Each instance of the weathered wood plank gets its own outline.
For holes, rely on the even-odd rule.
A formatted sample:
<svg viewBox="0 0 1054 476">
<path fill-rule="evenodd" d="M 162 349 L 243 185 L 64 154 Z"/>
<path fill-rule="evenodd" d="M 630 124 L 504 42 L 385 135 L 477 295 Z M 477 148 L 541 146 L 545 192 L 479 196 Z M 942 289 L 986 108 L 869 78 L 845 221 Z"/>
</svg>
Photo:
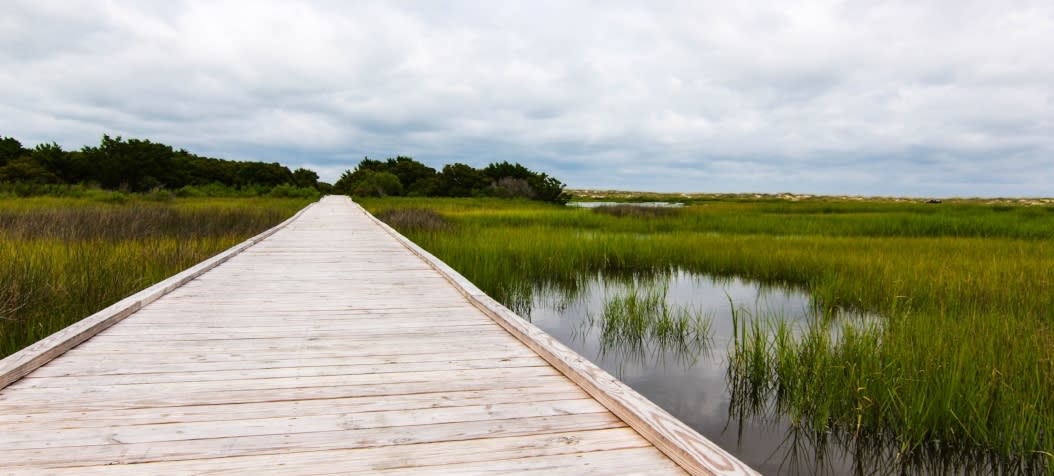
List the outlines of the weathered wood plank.
<svg viewBox="0 0 1054 476">
<path fill-rule="evenodd" d="M 68 468 L 52 472 L 56 474 L 193 474 L 222 472 L 226 473 L 251 472 L 255 474 L 288 474 L 296 468 L 340 468 L 339 474 L 407 468 L 426 470 L 430 466 L 435 466 L 572 454 L 646 447 L 651 445 L 631 429 L 612 429 L 481 439 L 466 441 L 451 441 L 337 450 L 329 450 L 293 453 L 279 459 L 269 455 L 259 455 L 149 463 L 124 467 L 104 466 Z"/>
<path fill-rule="evenodd" d="M 230 379 L 218 381 L 170 382 L 152 383 L 136 382 L 119 385 L 93 385 L 71 381 L 68 386 L 45 387 L 34 386 L 38 381 L 20 381 L 10 387 L 15 391 L 0 393 L 0 404 L 33 401 L 47 401 L 60 396 L 65 399 L 92 398 L 120 399 L 177 392 L 220 392 L 230 390 L 268 390 L 290 388 L 328 387 L 344 385 L 379 385 L 387 383 L 440 382 L 451 380 L 472 381 L 483 381 L 502 378 L 560 376 L 558 372 L 550 366 L 431 371 L 417 372 L 412 371 L 366 374 L 280 377 L 245 379 Z M 102 377 L 85 377 L 85 379 L 93 379 Z"/>
<path fill-rule="evenodd" d="M 346 429 L 366 429 L 462 422 L 468 422 L 596 413 L 607 413 L 606 409 L 593 399 L 516 403 L 493 403 L 485 405 L 326 414 L 322 415 L 304 415 L 236 420 L 110 426 L 105 428 L 50 428 L 0 432 L 0 446 L 6 450 L 57 447 L 91 446 L 96 445 L 178 441 L 192 439 L 233 438 L 231 437 L 335 431 Z"/>
<path fill-rule="evenodd" d="M 282 455 L 298 452 L 334 449 L 367 448 L 449 441 L 464 441 L 515 436 L 552 434 L 626 427 L 625 423 L 609 412 L 576 415 L 561 415 L 549 417 L 450 423 L 365 429 L 344 429 L 339 431 L 298 433 L 283 435 L 244 436 L 167 442 L 162 446 L 155 443 L 114 443 L 98 446 L 41 448 L 24 450 L 6 450 L 0 453 L 0 467 L 27 467 L 39 472 L 40 468 L 75 467 L 91 465 L 136 464 L 158 461 L 173 461 L 192 460 L 211 457 L 230 457 L 248 455 Z"/>
<path fill-rule="evenodd" d="M 130 354 L 139 353 L 167 354 L 235 352 L 287 353 L 316 352 L 350 353 L 384 349 L 386 344 L 411 350 L 429 349 L 433 351 L 456 348 L 464 342 L 464 337 L 446 336 L 422 336 L 418 338 L 404 336 L 399 338 L 394 338 L 382 343 L 375 339 L 343 339 L 339 341 L 310 340 L 273 342 L 266 340 L 259 342 L 232 341 L 218 342 L 209 342 L 187 341 L 176 343 L 157 343 L 148 347 L 138 348 L 136 352 L 126 352 Z M 131 344 L 126 343 L 101 343 L 80 349 L 79 354 L 105 354 L 122 355 Z M 516 340 L 506 335 L 488 335 L 476 337 L 480 345 L 488 345 L 496 347 L 519 345 Z"/>
<path fill-rule="evenodd" d="M 396 396 L 413 394 L 498 389 L 520 389 L 525 392 L 540 388 L 579 388 L 562 376 L 528 377 L 517 376 L 484 380 L 448 381 L 423 381 L 370 384 L 340 385 L 324 387 L 303 387 L 270 389 L 193 391 L 187 390 L 178 394 L 148 394 L 140 396 L 127 396 L 117 399 L 115 395 L 109 395 L 105 398 L 95 398 L 90 394 L 65 397 L 53 397 L 12 402 L 0 402 L 0 412 L 12 414 L 26 414 L 59 411 L 95 411 L 111 409 L 164 407 L 187 405 L 219 405 L 288 400 L 302 400 L 378 396 Z"/>
<path fill-rule="evenodd" d="M 462 353 L 438 353 L 386 356 L 345 357 L 314 359 L 286 359 L 176 363 L 164 362 L 151 365 L 145 363 L 133 366 L 107 359 L 91 361 L 85 359 L 65 361 L 57 365 L 48 365 L 26 376 L 26 380 L 48 378 L 104 376 L 130 376 L 160 374 L 208 373 L 222 372 L 228 376 L 237 375 L 245 377 L 253 374 L 247 372 L 294 372 L 299 370 L 305 372 L 329 372 L 333 369 L 348 373 L 387 373 L 381 371 L 395 366 L 407 366 L 403 368 L 427 366 L 449 370 L 546 365 L 549 364 L 535 354 L 503 352 L 475 353 L 467 360 Z M 267 374 L 271 376 L 280 376 L 276 374 Z"/>
<path fill-rule="evenodd" d="M 346 413 L 474 406 L 508 402 L 526 403 L 591 398 L 578 387 L 560 386 L 555 388 L 537 388 L 527 392 L 522 388 L 405 394 L 393 399 L 391 395 L 379 396 L 317 399 L 313 400 L 282 400 L 252 403 L 235 403 L 220 405 L 186 405 L 167 407 L 127 408 L 96 410 L 57 411 L 35 414 L 0 414 L 0 423 L 6 431 L 12 432 L 48 428 L 85 428 L 110 426 L 253 419 L 258 418 Z"/>
<path fill-rule="evenodd" d="M 274 359 L 288 358 L 291 354 L 287 352 L 279 352 L 260 350 L 225 351 L 169 353 L 150 353 L 148 349 L 132 348 L 131 349 L 108 352 L 86 351 L 82 349 L 74 349 L 69 352 L 78 359 L 111 359 L 119 357 L 128 363 L 145 361 L 153 363 L 162 362 L 217 362 L 224 361 Z M 395 347 L 380 345 L 364 345 L 341 349 L 298 349 L 295 354 L 298 358 L 337 358 L 342 357 L 414 355 L 438 353 L 447 353 L 457 351 L 456 347 L 419 346 L 411 347 Z M 474 343 L 472 349 L 480 352 L 524 350 L 533 353 L 530 349 L 518 348 L 507 343 Z"/>
<path fill-rule="evenodd" d="M 660 475 L 683 474 L 684 470 L 666 458 L 653 447 L 596 451 L 587 455 L 577 454 L 531 457 L 460 464 L 453 464 L 422 467 L 410 467 L 380 471 L 368 471 L 369 474 L 390 475 L 406 474 L 453 475 L 477 474 L 512 475 L 522 474 L 569 475 L 569 476 L 590 475 L 630 474 L 637 475 Z M 340 474 L 337 469 L 328 474 Z"/>
<path fill-rule="evenodd" d="M 318 329 L 276 328 L 252 331 L 244 330 L 226 330 L 216 329 L 211 332 L 178 331 L 169 333 L 162 332 L 169 329 L 156 329 L 152 332 L 146 331 L 139 333 L 128 332 L 122 333 L 102 333 L 93 338 L 92 342 L 123 343 L 133 343 L 170 342 L 174 343 L 195 342 L 232 341 L 252 342 L 290 340 L 327 339 L 346 341 L 354 339 L 367 340 L 401 336 L 445 336 L 450 335 L 463 336 L 467 333 L 490 331 L 501 328 L 492 323 L 465 325 L 446 325 L 440 326 L 434 325 L 378 327 L 368 327 L 364 329 L 357 329 L 350 326 L 346 328 L 322 328 Z"/>
<path fill-rule="evenodd" d="M 39 377 L 31 374 L 23 379 L 24 388 L 72 387 L 93 386 L 110 386 L 159 383 L 190 383 L 212 381 L 220 381 L 224 382 L 257 379 L 323 377 L 423 372 L 433 372 L 531 367 L 552 368 L 543 359 L 535 358 L 492 360 L 464 360 L 378 365 L 352 366 L 343 365 L 304 367 L 294 367 L 263 369 L 259 368 L 235 370 L 193 371 L 150 373 L 141 373 L 103 376 L 75 375 L 52 377 Z"/>
<path fill-rule="evenodd" d="M 100 334 L 101 336 L 140 335 L 169 335 L 176 337 L 199 334 L 209 335 L 220 331 L 232 335 L 243 335 L 258 333 L 279 333 L 283 330 L 294 332 L 321 331 L 336 332 L 368 332 L 380 330 L 409 329 L 438 329 L 443 330 L 470 327 L 484 327 L 493 330 L 497 324 L 490 322 L 480 322 L 476 316 L 464 313 L 451 313 L 439 316 L 425 316 L 419 319 L 404 315 L 381 318 L 357 318 L 323 319 L 293 318 L 285 316 L 269 325 L 258 320 L 242 319 L 229 319 L 225 316 L 226 325 L 217 325 L 215 321 L 187 322 L 166 322 L 162 320 L 154 322 L 141 322 L 116 328 L 112 327 Z"/>
</svg>

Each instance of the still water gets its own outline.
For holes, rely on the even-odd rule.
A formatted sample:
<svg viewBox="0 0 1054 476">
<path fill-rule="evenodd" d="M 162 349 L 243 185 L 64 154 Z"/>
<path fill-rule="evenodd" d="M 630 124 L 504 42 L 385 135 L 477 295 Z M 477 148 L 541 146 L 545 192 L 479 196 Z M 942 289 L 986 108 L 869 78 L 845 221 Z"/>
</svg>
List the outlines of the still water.
<svg viewBox="0 0 1054 476">
<path fill-rule="evenodd" d="M 618 206 L 635 206 L 649 208 L 679 208 L 684 206 L 684 204 L 679 202 L 569 202 L 565 205 L 569 207 L 586 208 L 594 208 Z"/>
<path fill-rule="evenodd" d="M 730 418 L 730 394 L 727 383 L 728 351 L 733 335 L 732 308 L 746 310 L 746 314 L 774 316 L 804 325 L 813 314 L 814 304 L 806 294 L 782 288 L 766 287 L 736 279 L 717 279 L 680 272 L 663 277 L 649 278 L 644 282 L 624 279 L 612 280 L 599 276 L 586 280 L 572 291 L 555 288 L 538 287 L 533 290 L 529 309 L 517 309 L 533 323 L 621 380 L 763 474 L 843 474 L 852 472 L 852 461 L 838 450 L 831 448 L 818 459 L 816 450 L 788 438 L 788 424 L 778 421 L 762 422 Z M 672 307 L 684 307 L 701 313 L 711 319 L 711 341 L 691 347 L 647 346 L 643 348 L 627 348 L 603 342 L 597 318 L 611 298 L 633 286 L 654 286 L 657 278 L 666 289 L 666 300 Z"/>
</svg>

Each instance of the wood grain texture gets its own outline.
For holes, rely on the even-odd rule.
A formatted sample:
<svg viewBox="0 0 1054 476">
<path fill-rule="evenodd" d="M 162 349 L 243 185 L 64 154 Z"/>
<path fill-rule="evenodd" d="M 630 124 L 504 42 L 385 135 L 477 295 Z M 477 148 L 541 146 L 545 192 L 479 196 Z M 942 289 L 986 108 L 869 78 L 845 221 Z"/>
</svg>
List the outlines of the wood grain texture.
<svg viewBox="0 0 1054 476">
<path fill-rule="evenodd" d="M 252 455 L 264 455 L 277 464 L 296 454 L 327 450 L 342 450 L 385 447 L 402 448 L 406 465 L 414 462 L 414 445 L 425 443 L 463 441 L 476 441 L 514 436 L 560 434 L 626 427 L 625 423 L 610 413 L 592 414 L 450 423 L 365 429 L 345 429 L 328 432 L 312 432 L 170 441 L 163 444 L 152 443 L 117 443 L 95 446 L 38 448 L 22 450 L 6 450 L 0 453 L 0 473 L 19 470 L 29 474 L 51 473 L 45 468 L 71 468 L 75 470 L 93 466 L 126 464 L 137 465 L 150 462 L 220 460 L 225 458 Z M 369 467 L 353 467 L 350 462 L 343 467 L 343 472 L 368 471 Z M 307 468 L 292 466 L 286 474 L 312 472 Z M 660 460 L 657 464 L 668 462 Z"/>
<path fill-rule="evenodd" d="M 348 468 L 334 470 L 334 474 L 365 473 L 412 468 L 417 473 L 428 472 L 429 468 L 455 464 L 486 463 L 497 460 L 506 465 L 509 459 L 581 454 L 593 452 L 632 448 L 645 448 L 651 445 L 629 428 L 613 428 L 580 432 L 536 434 L 485 439 L 426 442 L 409 445 L 383 446 L 352 449 L 325 450 L 291 454 L 280 459 L 270 455 L 252 455 L 229 457 L 222 460 L 189 460 L 154 462 L 116 468 L 112 466 L 79 467 L 72 470 L 52 470 L 52 474 L 126 474 L 130 475 L 217 472 L 238 472 L 251 471 L 255 474 L 289 474 L 293 468 Z M 487 466 L 494 470 L 499 470 L 492 463 Z M 329 472 L 314 470 L 315 475 Z M 18 469 L 12 474 L 23 474 Z M 355 472 L 355 467 L 364 469 Z"/>
<path fill-rule="evenodd" d="M 521 341 L 574 381 L 678 464 L 692 474 L 757 474 L 754 470 L 637 392 L 490 297 L 448 265 L 374 217 L 377 224 L 443 275 L 475 305 Z"/>
</svg>

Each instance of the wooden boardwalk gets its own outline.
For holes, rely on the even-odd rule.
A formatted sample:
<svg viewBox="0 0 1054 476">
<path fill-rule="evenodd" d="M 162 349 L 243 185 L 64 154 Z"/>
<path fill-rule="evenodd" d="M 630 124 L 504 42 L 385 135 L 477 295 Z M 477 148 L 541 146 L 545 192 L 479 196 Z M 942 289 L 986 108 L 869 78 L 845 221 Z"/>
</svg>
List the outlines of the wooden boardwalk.
<svg viewBox="0 0 1054 476">
<path fill-rule="evenodd" d="M 207 473 L 302 474 L 477 473 L 605 474 L 750 473 L 749 469 L 614 379 L 482 294 L 471 284 L 342 197 L 327 197 L 267 234 L 132 297 L 0 362 L 0 409 L 0 474 L 190 474 Z"/>
</svg>

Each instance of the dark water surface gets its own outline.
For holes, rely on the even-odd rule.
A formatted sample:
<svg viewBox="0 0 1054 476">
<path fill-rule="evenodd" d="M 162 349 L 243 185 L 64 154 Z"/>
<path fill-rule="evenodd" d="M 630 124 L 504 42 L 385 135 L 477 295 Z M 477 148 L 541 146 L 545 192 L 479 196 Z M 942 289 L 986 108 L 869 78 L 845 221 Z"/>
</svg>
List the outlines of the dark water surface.
<svg viewBox="0 0 1054 476">
<path fill-rule="evenodd" d="M 731 398 L 727 383 L 728 351 L 733 335 L 732 306 L 748 311 L 745 315 L 764 315 L 804 324 L 812 314 L 813 304 L 806 294 L 786 289 L 766 287 L 736 279 L 719 280 L 680 272 L 665 277 L 651 278 L 644 282 L 623 279 L 613 280 L 598 276 L 572 292 L 548 288 L 535 288 L 529 310 L 520 309 L 533 323 L 621 380 L 763 474 L 846 474 L 852 472 L 852 460 L 836 448 L 827 448 L 820 459 L 811 445 L 790 438 L 786 422 L 729 418 Z M 712 340 L 707 344 L 661 348 L 657 345 L 641 348 L 603 342 L 598 322 L 607 301 L 632 286 L 645 287 L 657 285 L 666 286 L 668 303 L 699 311 L 710 319 Z"/>
</svg>

